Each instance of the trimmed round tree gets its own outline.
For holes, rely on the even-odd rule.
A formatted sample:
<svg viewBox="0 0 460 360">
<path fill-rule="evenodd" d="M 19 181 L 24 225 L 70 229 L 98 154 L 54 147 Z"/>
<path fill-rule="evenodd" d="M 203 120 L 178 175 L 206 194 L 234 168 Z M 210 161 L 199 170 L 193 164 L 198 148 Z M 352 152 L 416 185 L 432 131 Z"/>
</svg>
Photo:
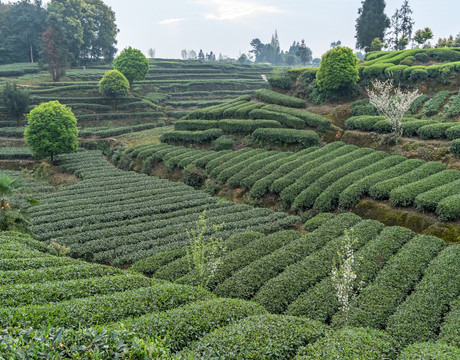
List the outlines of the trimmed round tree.
<svg viewBox="0 0 460 360">
<path fill-rule="evenodd" d="M 117 98 L 127 94 L 129 90 L 130 86 L 128 81 L 122 73 L 117 70 L 110 70 L 105 73 L 103 77 L 99 83 L 99 92 L 105 96 L 109 97 L 113 99 L 115 106 Z"/>
<path fill-rule="evenodd" d="M 359 75 L 357 67 L 357 58 L 352 49 L 338 46 L 325 53 L 322 57 L 320 68 L 316 75 L 318 85 L 321 91 L 325 93 L 329 97 L 338 97 L 346 95 L 355 87 L 359 79 Z"/>
<path fill-rule="evenodd" d="M 128 80 L 130 85 L 135 81 L 139 81 L 144 79 L 147 74 L 149 70 L 149 63 L 147 58 L 143 54 L 140 50 L 129 47 L 123 50 L 118 57 L 115 58 L 113 64 L 114 69 L 120 71 Z"/>
<path fill-rule="evenodd" d="M 27 115 L 28 123 L 25 130 L 25 139 L 34 156 L 39 157 L 48 157 L 53 161 L 55 156 L 64 153 L 75 152 L 78 148 L 78 130 L 76 126 L 77 120 L 71 110 L 71 109 L 61 104 L 57 101 L 52 101 L 38 105 Z"/>
</svg>

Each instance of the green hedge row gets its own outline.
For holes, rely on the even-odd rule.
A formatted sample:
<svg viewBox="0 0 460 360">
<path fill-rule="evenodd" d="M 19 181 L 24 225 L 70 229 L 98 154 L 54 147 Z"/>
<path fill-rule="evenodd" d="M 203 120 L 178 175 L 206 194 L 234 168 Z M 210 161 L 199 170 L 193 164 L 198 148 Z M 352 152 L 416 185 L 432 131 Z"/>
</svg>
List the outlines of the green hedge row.
<svg viewBox="0 0 460 360">
<path fill-rule="evenodd" d="M 216 330 L 210 333 L 176 355 L 178 359 L 237 360 L 257 359 L 274 360 L 289 360 L 296 354 L 297 349 L 315 341 L 326 334 L 326 326 L 318 322 L 303 318 L 275 315 L 264 315 L 252 316 Z"/>
<path fill-rule="evenodd" d="M 455 125 L 453 126 L 448 128 L 445 132 L 446 137 L 451 140 L 460 139 L 460 125 Z"/>
<path fill-rule="evenodd" d="M 341 142 L 334 142 L 316 150 L 312 153 L 305 154 L 305 156 L 289 163 L 281 169 L 273 173 L 271 179 L 270 177 L 271 182 L 268 186 L 269 190 L 276 193 L 280 193 L 308 172 L 318 166 L 328 161 L 345 154 L 355 151 L 357 147 L 353 145 L 346 145 Z"/>
<path fill-rule="evenodd" d="M 200 301 L 164 312 L 146 315 L 137 318 L 129 322 L 123 321 L 123 326 L 128 330 L 133 332 L 142 337 L 149 337 L 153 334 L 161 336 L 165 338 L 169 349 L 173 352 L 179 351 L 213 330 L 230 324 L 250 316 L 266 314 L 265 310 L 257 304 L 241 300 L 223 299 L 211 299 L 213 300 Z"/>
<path fill-rule="evenodd" d="M 303 128 L 305 126 L 305 122 L 301 119 L 295 116 L 284 113 L 266 110 L 267 109 L 253 109 L 248 115 L 253 119 L 266 119 L 275 120 L 282 124 L 285 127 L 297 129 Z"/>
<path fill-rule="evenodd" d="M 210 130 L 198 131 L 175 131 L 163 134 L 160 138 L 160 141 L 165 143 L 180 142 L 201 144 L 208 143 L 222 136 L 223 132 L 221 129 L 208 129 Z"/>
<path fill-rule="evenodd" d="M 416 98 L 410 105 L 408 112 L 409 114 L 416 115 L 420 110 L 420 109 L 425 102 L 428 98 L 429 97 L 425 94 L 422 94 Z"/>
<path fill-rule="evenodd" d="M 403 350 L 397 360 L 418 360 L 422 359 L 427 360 L 449 360 L 456 359 L 460 358 L 460 348 L 442 343 L 425 342 L 427 343 L 418 343 L 410 345 Z"/>
<path fill-rule="evenodd" d="M 377 183 L 402 175 L 413 170 L 424 163 L 422 160 L 401 158 L 404 159 L 399 163 L 389 168 L 378 171 L 370 175 L 364 177 L 346 188 L 339 196 L 339 208 L 343 210 L 351 208 L 359 202 L 361 198 L 368 194 L 370 188 Z M 391 157 L 397 159 L 397 155 Z"/>
<path fill-rule="evenodd" d="M 275 251 L 280 248 L 290 243 L 301 236 L 299 232 L 292 230 L 289 230 L 273 234 L 255 240 L 246 245 L 226 254 L 222 258 L 222 263 L 218 265 L 216 270 L 207 287 L 212 290 L 217 286 L 233 275 L 235 272 L 256 260 Z M 193 277 L 189 274 L 177 280 L 178 283 L 197 285 L 193 281 Z"/>
<path fill-rule="evenodd" d="M 74 280 L 62 281 L 50 281 L 42 283 L 32 283 L 1 286 L 0 299 L 0 306 L 5 307 L 16 307 L 30 305 L 42 305 L 70 300 L 78 298 L 83 298 L 98 295 L 106 295 L 114 293 L 138 288 L 151 286 L 158 282 L 158 280 L 153 280 L 137 274 L 128 273 L 114 276 L 105 276 L 94 278 L 78 278 Z"/>
<path fill-rule="evenodd" d="M 392 206 L 408 206 L 412 205 L 418 195 L 430 190 L 460 179 L 460 171 L 454 170 L 445 170 L 403 186 L 393 189 L 390 193 L 390 202 Z"/>
<path fill-rule="evenodd" d="M 225 166 L 226 168 L 221 171 L 216 178 L 220 182 L 224 184 L 233 176 L 238 174 L 243 168 L 253 162 L 257 161 L 266 157 L 267 153 L 265 150 L 258 149 L 262 151 L 255 151 L 252 155 L 243 157 L 238 160 L 226 162 Z"/>
<path fill-rule="evenodd" d="M 219 166 L 214 166 L 210 172 L 211 162 L 206 168 L 210 176 L 214 178 L 218 178 L 222 172 L 228 173 L 230 168 L 233 166 L 237 166 L 243 161 L 252 157 L 253 156 L 265 152 L 261 149 L 257 149 L 249 148 L 243 151 L 243 149 L 237 151 L 233 153 L 231 157 L 224 157 L 220 158 Z"/>
<path fill-rule="evenodd" d="M 316 132 L 309 130 L 285 129 L 265 129 L 259 128 L 254 131 L 252 135 L 253 140 L 262 144 L 266 143 L 278 145 L 283 146 L 292 145 L 296 145 L 302 147 L 308 147 L 317 146 L 320 144 L 320 140 L 319 136 Z"/>
<path fill-rule="evenodd" d="M 452 122 L 448 123 L 438 123 L 427 125 L 421 127 L 417 130 L 417 134 L 423 139 L 438 139 L 447 138 L 447 130 L 453 127 L 458 127 L 458 123 Z M 454 131 L 448 133 L 454 138 L 451 139 L 455 139 L 454 135 L 455 136 L 459 136 L 460 134 Z"/>
<path fill-rule="evenodd" d="M 460 158 L 460 139 L 457 139 L 452 141 L 450 147 L 449 146 L 449 151 L 454 154 L 457 158 Z"/>
<path fill-rule="evenodd" d="M 79 130 L 79 137 L 93 137 L 91 136 L 102 138 L 116 136 L 128 133 L 150 129 L 164 125 L 164 122 L 160 122 L 143 124 L 128 126 L 109 128 L 84 128 Z"/>
<path fill-rule="evenodd" d="M 421 278 L 428 264 L 445 246 L 442 240 L 435 237 L 422 235 L 415 237 L 406 244 L 402 248 L 397 254 L 393 256 L 378 274 L 373 282 L 363 289 L 361 293 L 352 301 L 346 318 L 349 326 L 360 326 L 381 329 L 385 328 L 390 314 L 391 316 Z M 334 325 L 342 325 L 345 320 L 345 314 L 338 313 L 331 318 Z"/>
<path fill-rule="evenodd" d="M 444 107 L 444 111 L 445 117 L 450 118 L 457 117 L 460 113 L 460 94 L 451 97 L 448 103 Z"/>
<path fill-rule="evenodd" d="M 12 137 L 23 138 L 24 136 L 24 132 L 25 128 L 23 127 L 0 127 L 0 136 L 7 137 Z"/>
<path fill-rule="evenodd" d="M 241 119 L 248 118 L 251 111 L 262 107 L 265 104 L 259 103 L 250 102 L 250 103 L 240 107 L 240 108 L 235 111 L 234 116 L 239 119 Z"/>
<path fill-rule="evenodd" d="M 397 352 L 395 348 L 395 341 L 385 332 L 373 329 L 368 329 L 360 328 L 356 329 L 352 328 L 344 328 L 331 333 L 315 342 L 299 349 L 295 360 L 337 359 L 346 360 L 364 359 L 369 360 L 396 359 Z"/>
<path fill-rule="evenodd" d="M 194 301 L 210 299 L 212 295 L 204 289 L 188 287 L 175 284 L 159 284 L 152 287 L 148 287 L 116 293 L 111 295 L 99 295 L 81 299 L 77 299 L 51 304 L 10 308 L 7 315 L 0 317 L 0 322 L 3 327 L 10 326 L 30 326 L 34 327 L 51 326 L 55 327 L 59 326 L 77 328 L 81 326 L 89 326 L 99 324 L 105 324 L 123 319 L 132 316 L 139 316 L 151 312 L 165 311 Z"/>
<path fill-rule="evenodd" d="M 298 108 L 302 108 L 306 107 L 306 101 L 298 98 L 289 96 L 273 91 L 266 89 L 259 89 L 254 92 L 254 96 L 255 98 L 264 102 L 285 106 Z"/>
<path fill-rule="evenodd" d="M 436 209 L 436 213 L 440 220 L 445 221 L 457 221 L 460 217 L 460 194 L 456 194 L 445 198 L 439 202 Z"/>
<path fill-rule="evenodd" d="M 301 294 L 330 274 L 332 267 L 333 261 L 337 255 L 341 242 L 341 238 L 337 238 L 328 242 L 324 247 L 285 269 L 282 273 L 266 282 L 254 297 L 254 300 L 264 306 L 269 311 L 273 313 L 282 313 L 286 311 L 289 305 Z M 372 220 L 365 220 L 353 226 L 354 234 L 358 240 L 354 245 L 355 251 L 372 239 L 377 236 L 384 226 L 382 223 Z"/>
<path fill-rule="evenodd" d="M 417 208 L 422 211 L 430 211 L 435 212 L 439 202 L 446 198 L 450 196 L 455 195 L 460 193 L 460 180 L 456 180 L 443 185 L 439 186 L 427 191 L 417 195 L 414 202 Z"/>
<path fill-rule="evenodd" d="M 233 150 L 234 144 L 232 140 L 225 136 L 220 136 L 220 137 L 213 141 L 211 144 L 212 149 L 216 151 Z"/>
<path fill-rule="evenodd" d="M 218 122 L 219 121 L 203 120 L 180 120 L 174 123 L 174 130 L 179 131 L 200 131 L 217 128 L 219 127 Z"/>
<path fill-rule="evenodd" d="M 218 120 L 223 118 L 223 112 L 228 109 L 233 107 L 242 105 L 246 105 L 251 99 L 249 95 L 245 95 L 228 101 L 222 104 L 209 107 L 193 111 L 186 116 L 186 119 L 197 119 L 214 120 Z"/>
<path fill-rule="evenodd" d="M 460 297 L 455 300 L 449 304 L 449 313 L 445 316 L 443 325 L 442 325 L 440 333 L 439 340 L 445 343 L 455 346 L 460 346 Z"/>
<path fill-rule="evenodd" d="M 252 134 L 256 129 L 263 128 L 281 128 L 281 124 L 277 121 L 273 120 L 233 120 L 229 119 L 227 120 L 223 120 L 219 121 L 218 125 L 225 133 L 236 134 L 245 134 L 243 135 Z"/>
<path fill-rule="evenodd" d="M 32 153 L 29 148 L 17 147 L 0 147 L 0 160 L 21 159 L 31 160 L 33 157 Z"/>
<path fill-rule="evenodd" d="M 97 85 L 95 85 L 83 83 L 84 84 L 75 85 L 59 86 L 36 90 L 37 89 L 30 90 L 31 95 L 32 94 L 40 94 L 51 93 L 62 92 L 78 90 L 97 90 Z"/>
<path fill-rule="evenodd" d="M 369 194 L 373 197 L 377 199 L 384 199 L 389 198 L 390 194 L 392 190 L 397 188 L 420 180 L 444 170 L 445 170 L 445 165 L 439 162 L 428 162 L 420 165 L 413 170 L 398 176 L 380 182 L 374 185 L 369 188 Z"/>
<path fill-rule="evenodd" d="M 323 116 L 304 110 L 291 108 L 283 106 L 277 105 L 271 104 L 273 105 L 264 105 L 263 109 L 275 112 L 284 113 L 302 119 L 306 125 L 311 127 L 316 128 L 320 131 L 325 131 L 329 130 L 331 125 L 331 121 L 327 118 Z"/>
<path fill-rule="evenodd" d="M 326 213 L 321 213 L 314 216 L 310 219 L 305 222 L 304 226 L 304 230 L 310 232 L 314 231 L 326 222 L 332 219 L 336 216 L 335 214 L 324 212 Z"/>
<path fill-rule="evenodd" d="M 251 299 L 266 282 L 275 277 L 282 272 L 289 266 L 312 254 L 334 238 L 342 235 L 344 230 L 360 221 L 359 217 L 350 213 L 338 215 L 310 234 L 295 239 L 288 244 L 273 252 L 254 261 L 234 274 L 216 287 L 215 292 L 218 296 Z"/>
<path fill-rule="evenodd" d="M 447 99 L 450 95 L 450 91 L 441 91 L 424 103 L 421 113 L 425 116 L 431 116 L 437 114 L 440 110 L 442 106 Z"/>
<path fill-rule="evenodd" d="M 414 233 L 408 229 L 400 227 L 385 227 L 377 237 L 371 240 L 355 253 L 354 271 L 357 276 L 355 280 L 355 291 L 358 287 L 360 283 L 362 288 L 372 282 L 379 272 L 397 251 L 414 236 Z M 300 296 L 293 302 L 289 306 L 286 313 L 290 315 L 301 316 L 324 322 L 329 322 L 331 318 L 340 308 L 340 304 L 337 298 L 337 290 L 331 276 L 329 276 L 318 283 Z"/>
<path fill-rule="evenodd" d="M 416 342 L 433 341 L 437 339 L 440 326 L 444 316 L 448 309 L 449 304 L 460 295 L 460 274 L 457 270 L 460 259 L 460 245 L 454 245 L 448 247 L 439 254 L 430 264 L 424 275 L 422 281 L 418 284 L 413 292 L 389 319 L 387 326 L 387 330 L 401 345 L 408 345 Z"/>
</svg>

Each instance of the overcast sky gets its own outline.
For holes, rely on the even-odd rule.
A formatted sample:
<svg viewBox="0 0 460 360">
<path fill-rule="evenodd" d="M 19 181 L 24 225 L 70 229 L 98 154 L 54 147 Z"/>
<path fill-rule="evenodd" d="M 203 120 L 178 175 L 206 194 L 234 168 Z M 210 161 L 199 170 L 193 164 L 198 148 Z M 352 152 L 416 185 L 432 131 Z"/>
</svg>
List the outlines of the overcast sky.
<svg viewBox="0 0 460 360">
<path fill-rule="evenodd" d="M 116 13 L 117 24 L 120 30 L 118 37 L 118 50 L 131 46 L 142 50 L 146 55 L 149 48 L 156 48 L 156 57 L 169 58 L 180 58 L 181 49 L 209 52 L 220 53 L 234 58 L 250 50 L 250 41 L 254 38 L 258 38 L 265 43 L 269 42 L 273 33 L 277 29 L 282 50 L 287 50 L 294 40 L 298 41 L 304 39 L 313 52 L 313 57 L 319 57 L 329 49 L 331 42 L 341 40 L 342 44 L 355 49 L 355 24 L 358 8 L 362 5 L 360 0 L 199 0 L 104 0 Z M 455 35 L 460 32 L 460 22 L 458 18 L 460 11 L 460 0 L 409 0 L 415 22 L 414 30 L 428 26 L 433 30 L 434 42 L 440 37 L 446 37 L 451 34 Z M 386 0 L 386 14 L 390 17 L 402 5 L 403 0 Z"/>
</svg>

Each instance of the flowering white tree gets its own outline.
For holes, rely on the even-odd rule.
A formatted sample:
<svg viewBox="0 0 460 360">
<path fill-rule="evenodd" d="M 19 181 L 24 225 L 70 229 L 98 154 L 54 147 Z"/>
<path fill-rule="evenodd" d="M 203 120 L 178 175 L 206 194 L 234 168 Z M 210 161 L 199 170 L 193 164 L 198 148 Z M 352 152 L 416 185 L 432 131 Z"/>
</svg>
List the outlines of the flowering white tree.
<svg viewBox="0 0 460 360">
<path fill-rule="evenodd" d="M 409 91 L 405 92 L 401 90 L 399 86 L 395 88 L 392 78 L 383 82 L 378 80 L 372 81 L 372 91 L 369 87 L 367 91 L 370 103 L 376 108 L 378 112 L 388 120 L 392 127 L 393 132 L 399 137 L 402 135 L 402 119 L 404 115 L 409 109 L 411 104 L 419 95 L 418 88 L 414 91 Z"/>
<path fill-rule="evenodd" d="M 190 245 L 187 249 L 187 258 L 189 265 L 189 269 L 194 278 L 195 283 L 200 286 L 206 288 L 209 282 L 213 277 L 219 264 L 221 263 L 220 257 L 225 251 L 222 238 L 217 237 L 221 225 L 213 225 L 212 230 L 208 229 L 206 217 L 206 211 L 203 212 L 196 224 L 196 229 L 185 230 L 190 241 Z"/>
<path fill-rule="evenodd" d="M 348 321 L 348 314 L 351 302 L 357 295 L 361 288 L 362 284 L 356 284 L 357 275 L 354 270 L 355 260 L 353 246 L 358 240 L 353 234 L 352 228 L 350 231 L 345 230 L 345 234 L 341 241 L 340 247 L 337 252 L 339 259 L 338 263 L 335 264 L 332 271 L 332 280 L 335 288 L 338 301 L 340 305 L 340 309 L 344 314 L 344 319 L 345 325 Z"/>
</svg>

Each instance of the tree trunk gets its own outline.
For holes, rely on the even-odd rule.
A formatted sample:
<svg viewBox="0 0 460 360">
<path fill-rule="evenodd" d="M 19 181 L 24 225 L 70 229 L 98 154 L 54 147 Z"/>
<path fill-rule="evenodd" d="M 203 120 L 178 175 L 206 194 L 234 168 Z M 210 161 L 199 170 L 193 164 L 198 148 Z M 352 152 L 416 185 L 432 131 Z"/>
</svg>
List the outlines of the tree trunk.
<svg viewBox="0 0 460 360">
<path fill-rule="evenodd" d="M 33 52 L 32 43 L 29 43 L 30 47 L 30 53 L 31 63 L 34 63 Z"/>
</svg>

